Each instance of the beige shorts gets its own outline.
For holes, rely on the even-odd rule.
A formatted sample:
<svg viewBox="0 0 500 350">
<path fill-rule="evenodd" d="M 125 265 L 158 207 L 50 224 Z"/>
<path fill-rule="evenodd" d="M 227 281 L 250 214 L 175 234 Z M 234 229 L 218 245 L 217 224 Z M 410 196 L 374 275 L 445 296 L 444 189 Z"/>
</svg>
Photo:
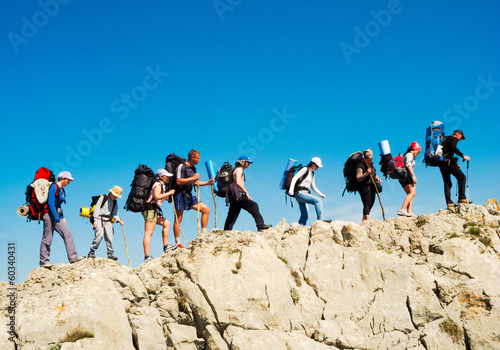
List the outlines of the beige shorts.
<svg viewBox="0 0 500 350">
<path fill-rule="evenodd" d="M 146 210 L 142 212 L 142 214 L 146 222 L 157 222 L 158 214 L 157 210 L 153 209 L 149 210 Z"/>
</svg>

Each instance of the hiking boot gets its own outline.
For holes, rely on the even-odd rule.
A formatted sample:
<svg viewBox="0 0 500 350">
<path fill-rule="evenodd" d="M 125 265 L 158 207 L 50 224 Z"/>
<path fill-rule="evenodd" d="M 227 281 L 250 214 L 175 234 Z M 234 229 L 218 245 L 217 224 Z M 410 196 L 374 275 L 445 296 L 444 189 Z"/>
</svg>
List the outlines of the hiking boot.
<svg viewBox="0 0 500 350">
<path fill-rule="evenodd" d="M 76 260 L 69 262 L 72 264 L 80 261 L 86 258 L 83 256 L 81 256 L 75 259 Z"/>
<path fill-rule="evenodd" d="M 45 263 L 47 264 L 40 265 L 40 267 L 47 268 L 47 269 L 51 269 L 53 266 L 53 265 L 49 263 Z"/>
<path fill-rule="evenodd" d="M 108 259 L 110 259 L 116 261 L 119 259 L 115 256 L 111 255 L 110 256 L 109 254 Z"/>
<path fill-rule="evenodd" d="M 152 256 L 148 256 L 144 258 L 144 261 L 147 262 L 153 260 L 153 257 Z"/>
<path fill-rule="evenodd" d="M 456 206 L 456 204 L 452 203 L 448 203 L 447 205 L 447 209 L 454 209 Z"/>
<path fill-rule="evenodd" d="M 397 215 L 402 216 L 408 216 L 408 214 L 406 210 L 400 209 L 397 213 Z"/>
<path fill-rule="evenodd" d="M 94 259 L 95 257 L 95 253 L 92 251 L 91 250 L 88 254 L 87 258 L 91 258 Z"/>
<path fill-rule="evenodd" d="M 174 250 L 178 247 L 176 245 L 172 245 L 166 244 L 168 245 L 164 245 L 163 249 L 165 254 L 167 252 L 173 250 Z"/>
<path fill-rule="evenodd" d="M 469 200 L 465 199 L 459 199 L 458 202 L 460 204 L 472 204 L 473 202 Z"/>
<path fill-rule="evenodd" d="M 264 225 L 260 227 L 258 227 L 258 232 L 259 232 L 263 231 L 272 227 L 272 225 Z"/>
<path fill-rule="evenodd" d="M 321 220 L 326 223 L 330 223 L 333 221 L 331 220 Z"/>
<path fill-rule="evenodd" d="M 180 243 L 176 245 L 175 248 L 186 248 Z"/>
</svg>

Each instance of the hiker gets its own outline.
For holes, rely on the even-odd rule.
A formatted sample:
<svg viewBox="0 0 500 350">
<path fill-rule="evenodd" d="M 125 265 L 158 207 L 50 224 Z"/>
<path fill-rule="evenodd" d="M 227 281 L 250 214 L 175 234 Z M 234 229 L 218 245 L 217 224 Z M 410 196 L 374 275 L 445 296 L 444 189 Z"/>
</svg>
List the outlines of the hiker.
<svg viewBox="0 0 500 350">
<path fill-rule="evenodd" d="M 148 261 L 153 259 L 150 254 L 150 242 L 156 225 L 162 226 L 163 249 L 165 253 L 176 248 L 180 245 L 179 234 L 175 235 L 175 240 L 177 245 L 168 245 L 168 234 L 170 226 L 170 222 L 164 217 L 160 208 L 164 201 L 169 199 L 169 197 L 175 193 L 175 190 L 166 191 L 166 187 L 165 185 L 173 175 L 164 169 L 158 169 L 156 173 L 156 181 L 153 185 L 150 195 L 146 202 L 145 210 L 142 212 L 145 222 L 145 230 L 143 242 L 145 261 Z"/>
<path fill-rule="evenodd" d="M 403 179 L 398 179 L 406 194 L 407 194 L 405 198 L 401 208 L 396 214 L 400 216 L 416 217 L 416 215 L 412 213 L 412 205 L 414 197 L 416 193 L 416 189 L 417 179 L 415 175 L 414 169 L 415 163 L 415 157 L 420 153 L 421 149 L 420 145 L 416 142 L 412 142 L 403 157 L 404 166 L 406 170 L 406 175 Z"/>
<path fill-rule="evenodd" d="M 438 165 L 441 172 L 444 183 L 444 187 L 445 199 L 449 210 L 456 206 L 451 199 L 451 194 L 450 190 L 452 186 L 451 175 L 452 175 L 458 180 L 458 191 L 459 195 L 458 200 L 458 204 L 470 204 L 472 202 L 466 198 L 465 192 L 466 184 L 466 177 L 460 168 L 457 157 L 454 157 L 455 154 L 463 158 L 463 161 L 470 162 L 470 157 L 463 154 L 457 147 L 457 143 L 462 140 L 466 140 L 462 130 L 455 130 L 451 136 L 446 139 L 443 146 L 443 151 L 444 161 Z"/>
<path fill-rule="evenodd" d="M 174 234 L 177 240 L 179 236 L 180 224 L 183 218 L 183 212 L 190 209 L 199 210 L 202 214 L 201 222 L 202 232 L 206 234 L 210 209 L 204 203 L 200 202 L 197 196 L 193 196 L 192 192 L 193 186 L 205 186 L 214 184 L 215 180 L 213 178 L 208 181 L 199 181 L 200 176 L 196 171 L 196 166 L 200 160 L 200 153 L 195 150 L 191 150 L 188 154 L 188 160 L 185 162 L 180 164 L 176 169 L 176 180 L 175 184 L 176 189 L 174 197 L 175 214 L 174 229 Z M 177 242 L 177 247 L 184 248 L 180 242 Z"/>
<path fill-rule="evenodd" d="M 373 153 L 371 148 L 363 151 L 363 157 L 362 161 L 356 164 L 356 179 L 358 183 L 358 191 L 360 195 L 363 206 L 363 214 L 362 221 L 368 220 L 370 212 L 375 202 L 376 191 L 381 192 L 382 186 L 380 185 L 382 181 L 377 175 L 373 162 Z M 375 183 L 371 180 L 375 180 Z M 376 185 L 378 189 L 375 188 Z"/>
<path fill-rule="evenodd" d="M 107 249 L 107 258 L 116 261 L 118 258 L 112 254 L 114 253 L 112 243 L 114 232 L 112 224 L 112 219 L 123 226 L 124 224 L 118 215 L 117 198 L 122 198 L 122 188 L 118 186 L 114 186 L 107 195 L 101 195 L 95 204 L 95 208 L 92 213 L 93 217 L 93 225 L 95 236 L 90 247 L 90 250 L 87 257 L 90 258 L 95 258 L 95 252 L 98 248 L 103 237 L 105 238 Z"/>
<path fill-rule="evenodd" d="M 235 168 L 232 175 L 233 179 L 226 194 L 226 205 L 229 205 L 228 213 L 223 230 L 232 230 L 235 223 L 240 213 L 241 209 L 243 209 L 250 213 L 254 219 L 259 232 L 272 227 L 271 225 L 266 225 L 260 213 L 258 204 L 254 201 L 253 201 L 244 185 L 245 179 L 244 170 L 248 168 L 253 163 L 248 156 L 241 156 L 235 164 Z"/>
<path fill-rule="evenodd" d="M 308 166 L 301 168 L 294 176 L 290 185 L 289 194 L 290 196 L 294 196 L 299 206 L 300 213 L 299 224 L 305 226 L 308 219 L 308 210 L 306 204 L 313 204 L 316 210 L 317 220 L 323 220 L 323 203 L 321 199 L 311 194 L 309 188 L 312 188 L 321 198 L 325 198 L 325 195 L 315 186 L 315 175 L 314 171 L 323 167 L 319 157 L 313 157 L 308 165 Z"/>
<path fill-rule="evenodd" d="M 77 262 L 85 258 L 83 257 L 78 257 L 72 234 L 67 225 L 67 222 L 64 216 L 61 208 L 61 204 L 66 202 L 66 197 L 64 187 L 68 186 L 74 180 L 69 171 L 62 171 L 57 177 L 57 182 L 53 183 L 50 187 L 48 196 L 47 207 L 44 212 L 42 217 L 43 223 L 43 235 L 40 250 L 40 266 L 50 268 L 53 266 L 50 262 L 50 249 L 53 237 L 54 230 L 59 233 L 63 240 L 65 245 L 68 259 L 70 263 Z"/>
</svg>

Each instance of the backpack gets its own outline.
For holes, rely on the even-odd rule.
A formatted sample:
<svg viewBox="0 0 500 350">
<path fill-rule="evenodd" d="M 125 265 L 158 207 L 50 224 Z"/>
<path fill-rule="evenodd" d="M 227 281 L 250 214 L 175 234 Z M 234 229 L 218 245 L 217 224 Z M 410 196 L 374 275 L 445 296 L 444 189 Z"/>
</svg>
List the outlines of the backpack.
<svg viewBox="0 0 500 350">
<path fill-rule="evenodd" d="M 233 173 L 234 169 L 229 162 L 225 162 L 217 171 L 215 179 L 217 183 L 217 190 L 213 192 L 218 196 L 225 198 L 230 185 L 233 181 Z M 214 189 L 215 190 L 215 186 Z"/>
<path fill-rule="evenodd" d="M 302 164 L 298 164 L 293 166 L 288 170 L 284 172 L 285 178 L 284 184 L 283 186 L 286 194 L 290 196 L 289 191 L 290 193 L 290 188 L 293 178 L 298 172 L 300 170 L 304 167 Z M 293 191 L 294 195 L 290 197 L 295 197 L 295 193 L 297 192 L 297 188 L 298 184 L 302 182 L 308 175 L 307 171 L 301 178 L 296 181 Z"/>
<path fill-rule="evenodd" d="M 99 195 L 93 196 L 90 205 L 89 218 L 92 225 L 93 225 L 95 220 L 94 219 L 93 212 L 94 214 L 95 207 L 98 201 L 101 196 L 105 196 L 101 204 L 100 209 L 102 209 L 108 199 L 108 195 L 100 194 Z M 111 212 L 111 214 L 114 210 L 117 202 L 115 199 L 113 205 Z M 114 223 L 114 219 L 112 217 L 110 222 Z"/>
<path fill-rule="evenodd" d="M 442 122 L 438 121 L 434 121 L 426 130 L 425 147 L 425 152 L 423 162 L 428 166 L 437 166 L 444 161 L 443 152 L 443 147 L 447 137 L 444 134 L 444 126 Z"/>
<path fill-rule="evenodd" d="M 356 178 L 356 166 L 363 161 L 363 153 L 358 151 L 351 154 L 346 161 L 344 165 L 343 172 L 344 177 L 346 185 L 342 194 L 343 197 L 346 191 L 350 193 L 356 193 L 359 189 L 359 184 Z"/>
<path fill-rule="evenodd" d="M 384 155 L 379 163 L 381 166 L 381 171 L 384 175 L 387 180 L 388 176 L 393 179 L 404 179 L 406 176 L 406 169 L 404 166 L 404 162 L 403 157 L 400 153 L 397 157 L 392 157 L 391 153 L 387 153 L 389 154 Z"/>
<path fill-rule="evenodd" d="M 173 153 L 171 153 L 166 157 L 165 164 L 165 170 L 166 170 L 173 175 L 166 184 L 166 188 L 168 192 L 172 189 L 176 189 L 176 193 L 177 192 L 178 188 L 176 181 L 177 177 L 176 172 L 177 167 L 181 164 L 185 163 L 186 159 L 177 155 Z M 171 198 L 170 197 L 169 202 L 171 202 Z"/>
<path fill-rule="evenodd" d="M 135 212 L 141 212 L 147 209 L 146 202 L 151 192 L 152 187 L 155 182 L 155 174 L 148 166 L 140 164 L 135 171 L 134 179 L 131 184 L 131 189 L 128 197 L 124 207 L 125 210 Z"/>
<path fill-rule="evenodd" d="M 44 214 L 49 211 L 47 202 L 48 198 L 48 194 L 51 186 L 55 181 L 55 177 L 52 171 L 46 168 L 42 167 L 36 171 L 35 177 L 32 183 L 28 185 L 25 193 L 26 197 L 26 204 L 28 207 L 27 221 L 38 220 L 39 223 Z M 59 187 L 56 191 L 56 196 L 59 196 Z"/>
</svg>

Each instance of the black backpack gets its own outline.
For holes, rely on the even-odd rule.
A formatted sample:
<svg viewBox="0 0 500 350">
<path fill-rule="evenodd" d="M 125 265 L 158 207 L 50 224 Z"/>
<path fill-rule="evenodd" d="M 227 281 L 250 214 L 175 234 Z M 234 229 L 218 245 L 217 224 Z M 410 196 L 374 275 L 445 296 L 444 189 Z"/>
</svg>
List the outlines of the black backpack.
<svg viewBox="0 0 500 350">
<path fill-rule="evenodd" d="M 134 179 L 131 184 L 131 190 L 128 197 L 124 207 L 125 210 L 135 212 L 143 212 L 146 208 L 146 202 L 151 192 L 152 187 L 155 182 L 155 174 L 148 166 L 140 164 L 135 171 Z"/>
<path fill-rule="evenodd" d="M 355 152 L 350 155 L 344 165 L 343 172 L 344 177 L 346 185 L 342 195 L 343 197 L 346 191 L 350 193 L 354 193 L 359 190 L 359 186 L 358 182 L 356 178 L 356 166 L 363 161 L 363 156 L 362 152 Z"/>
<path fill-rule="evenodd" d="M 166 170 L 173 175 L 166 184 L 166 187 L 167 191 L 174 189 L 178 190 L 178 187 L 176 183 L 176 170 L 179 165 L 185 163 L 186 159 L 177 155 L 173 153 L 171 153 L 166 157 L 165 166 L 165 170 Z M 169 199 L 170 203 L 171 199 Z"/>
<path fill-rule="evenodd" d="M 91 199 L 90 207 L 89 218 L 92 225 L 94 224 L 94 215 L 95 206 L 101 196 L 104 196 L 104 198 L 101 204 L 100 209 L 102 209 L 108 199 L 108 195 L 100 194 L 101 195 L 92 196 L 92 201 Z M 117 202 L 115 199 L 113 205 L 111 212 L 112 213 L 113 212 Z"/>
<path fill-rule="evenodd" d="M 284 172 L 285 177 L 284 186 L 285 193 L 290 196 L 289 192 L 290 188 L 293 178 L 297 173 L 297 172 L 303 168 L 303 164 L 299 164 L 294 166 L 293 166 L 288 170 Z M 307 171 L 295 184 L 294 193 L 293 197 L 294 197 L 297 190 L 298 184 L 302 182 L 308 175 Z"/>
<path fill-rule="evenodd" d="M 229 162 L 225 162 L 217 171 L 215 179 L 216 183 L 217 181 L 218 189 L 214 192 L 217 196 L 225 198 L 227 192 L 230 185 L 233 181 L 233 168 Z"/>
</svg>

